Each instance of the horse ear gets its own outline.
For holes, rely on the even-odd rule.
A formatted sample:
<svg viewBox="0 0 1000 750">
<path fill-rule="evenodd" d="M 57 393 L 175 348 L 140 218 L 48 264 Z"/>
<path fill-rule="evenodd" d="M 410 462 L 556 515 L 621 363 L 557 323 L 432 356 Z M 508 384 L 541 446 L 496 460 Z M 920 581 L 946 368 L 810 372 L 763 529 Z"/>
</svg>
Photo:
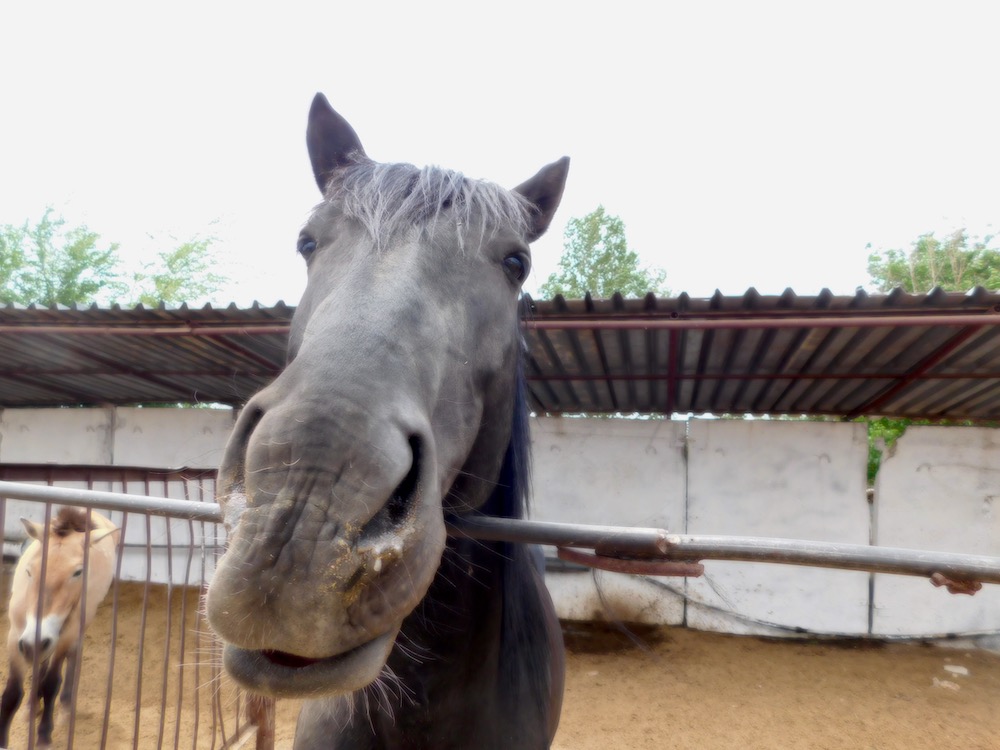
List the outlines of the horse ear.
<svg viewBox="0 0 1000 750">
<path fill-rule="evenodd" d="M 110 528 L 92 532 L 90 536 L 90 545 L 92 546 L 109 535 L 118 531 L 118 528 Z"/>
<path fill-rule="evenodd" d="M 528 241 L 533 242 L 545 233 L 560 203 L 564 189 L 569 167 L 569 157 L 564 157 L 559 160 L 542 168 L 535 176 L 515 188 L 514 192 L 518 193 L 531 202 L 535 209 L 532 213 Z"/>
<path fill-rule="evenodd" d="M 336 169 L 358 161 L 367 158 L 361 142 L 350 124 L 331 107 L 323 93 L 317 93 L 313 100 L 309 114 L 307 130 L 307 144 L 314 175 L 321 192 L 325 193 L 327 185 Z"/>
<path fill-rule="evenodd" d="M 29 537 L 41 541 L 44 535 L 44 526 L 23 517 L 20 518 L 20 519 Z"/>
</svg>

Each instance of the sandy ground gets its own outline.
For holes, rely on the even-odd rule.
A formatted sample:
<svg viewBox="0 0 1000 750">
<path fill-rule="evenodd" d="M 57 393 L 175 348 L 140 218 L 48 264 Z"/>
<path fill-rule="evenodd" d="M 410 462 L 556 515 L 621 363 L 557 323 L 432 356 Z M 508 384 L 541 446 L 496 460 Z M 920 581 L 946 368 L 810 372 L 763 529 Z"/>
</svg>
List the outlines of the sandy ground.
<svg viewBox="0 0 1000 750">
<path fill-rule="evenodd" d="M 705 750 L 768 748 L 913 750 L 919 748 L 998 748 L 1000 739 L 1000 657 L 986 652 L 905 644 L 790 642 L 712 634 L 671 628 L 635 629 L 635 643 L 613 627 L 572 625 L 565 626 L 569 654 L 566 696 L 555 750 L 606 750 L 615 748 Z M 112 637 L 112 596 L 102 607 L 88 634 L 72 746 L 84 750 L 100 747 L 103 734 L 107 748 L 221 748 L 223 729 L 228 740 L 237 734 L 234 716 L 239 700 L 236 691 L 214 677 L 217 655 L 206 636 L 197 637 L 197 591 L 174 591 L 168 604 L 164 588 L 120 587 L 115 674 L 106 730 L 104 724 L 108 672 L 107 647 Z M 291 749 L 297 705 L 279 702 L 276 748 Z M 16 716 L 11 748 L 26 748 L 27 706 Z M 55 747 L 68 747 L 68 712 L 62 712 L 55 734 Z M 182 676 L 185 693 L 178 712 L 178 676 Z M 150 602 L 144 626 L 142 615 L 143 598 Z M 170 624 L 171 657 L 164 658 Z M 968 674 L 949 672 L 948 667 L 962 667 Z M 181 627 L 181 609 L 186 601 L 185 626 Z M 185 633 L 184 656 L 180 651 L 180 633 Z M 143 678 L 138 684 L 140 653 Z"/>
</svg>

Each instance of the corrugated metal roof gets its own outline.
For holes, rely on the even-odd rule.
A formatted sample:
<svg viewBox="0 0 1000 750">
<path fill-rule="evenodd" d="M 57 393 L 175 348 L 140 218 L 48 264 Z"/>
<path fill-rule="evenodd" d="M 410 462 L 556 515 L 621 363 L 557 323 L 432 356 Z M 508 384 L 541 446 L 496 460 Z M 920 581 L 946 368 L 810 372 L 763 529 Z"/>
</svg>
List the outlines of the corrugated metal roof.
<svg viewBox="0 0 1000 750">
<path fill-rule="evenodd" d="M 6 306 L 0 309 L 0 407 L 150 403 L 161 402 L 205 402 L 242 403 L 276 376 L 284 364 L 288 324 L 294 309 L 281 303 L 273 307 L 226 308 L 146 308 L 46 308 Z"/>
<path fill-rule="evenodd" d="M 1000 420 L 1000 294 L 977 288 L 966 294 L 935 291 L 922 296 L 902 293 L 800 296 L 791 291 L 766 297 L 751 289 L 743 295 L 631 299 L 530 301 L 526 324 L 529 387 L 533 408 L 540 412 L 643 413 L 700 412 L 853 416 L 863 414 L 976 420 Z M 275 376 L 283 365 L 287 325 L 294 308 L 279 303 L 276 307 L 227 308 L 0 308 L 0 406 L 196 401 L 241 403 Z"/>
</svg>

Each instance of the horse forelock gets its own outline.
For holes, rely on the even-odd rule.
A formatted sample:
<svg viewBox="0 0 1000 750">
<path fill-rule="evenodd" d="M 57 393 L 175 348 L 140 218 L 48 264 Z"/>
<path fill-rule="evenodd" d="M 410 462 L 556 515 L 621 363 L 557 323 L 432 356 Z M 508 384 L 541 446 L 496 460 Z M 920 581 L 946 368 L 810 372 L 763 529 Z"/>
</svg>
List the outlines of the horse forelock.
<svg viewBox="0 0 1000 750">
<path fill-rule="evenodd" d="M 523 197 L 492 182 L 469 178 L 461 173 L 432 166 L 418 168 L 410 164 L 363 161 L 343 168 L 331 182 L 326 193 L 326 200 L 337 202 L 347 216 L 360 222 L 366 229 L 379 250 L 386 248 L 394 237 L 412 227 L 427 228 L 449 224 L 455 228 L 457 244 L 463 249 L 470 244 L 479 245 L 501 228 L 508 228 L 520 236 L 526 236 L 529 227 L 530 203 Z"/>
<path fill-rule="evenodd" d="M 73 507 L 61 507 L 58 512 L 55 519 L 51 522 L 51 530 L 54 535 L 58 537 L 65 537 L 72 533 L 85 533 L 88 528 L 92 530 L 96 529 L 96 526 L 91 519 L 88 527 L 88 516 L 85 509 Z"/>
</svg>

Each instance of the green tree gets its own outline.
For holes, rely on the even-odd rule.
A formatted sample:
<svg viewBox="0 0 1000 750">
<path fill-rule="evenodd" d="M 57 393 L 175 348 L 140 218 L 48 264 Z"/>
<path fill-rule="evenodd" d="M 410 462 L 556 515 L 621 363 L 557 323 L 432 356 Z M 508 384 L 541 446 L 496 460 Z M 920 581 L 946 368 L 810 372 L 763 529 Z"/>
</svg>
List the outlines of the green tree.
<svg viewBox="0 0 1000 750">
<path fill-rule="evenodd" d="M 992 236 L 971 240 L 963 228 L 940 240 L 931 233 L 920 235 L 908 251 L 898 249 L 880 250 L 869 255 L 868 272 L 872 283 L 879 291 L 888 292 L 898 287 L 910 293 L 925 293 L 938 286 L 947 291 L 965 291 L 977 285 L 990 289 L 1000 289 L 1000 250 L 991 247 Z M 873 484 L 882 459 L 882 445 L 889 451 L 911 424 L 930 424 L 929 420 L 916 420 L 880 417 L 867 419 L 869 436 L 868 481 Z"/>
<path fill-rule="evenodd" d="M 619 217 L 607 214 L 602 205 L 582 218 L 570 218 L 564 236 L 564 251 L 559 262 L 559 271 L 552 274 L 540 288 L 541 296 L 551 298 L 559 294 L 572 298 L 582 298 L 587 292 L 596 297 L 609 299 L 616 291 L 627 297 L 639 297 L 651 291 L 661 295 L 670 293 L 664 286 L 665 274 L 663 270 L 641 268 L 637 252 L 628 248 L 624 224 Z"/>
<path fill-rule="evenodd" d="M 970 239 L 965 230 L 960 229 L 940 240 L 931 233 L 921 235 L 912 245 L 910 250 L 890 249 L 870 253 L 868 261 L 868 272 L 872 282 L 879 291 L 887 292 L 899 287 L 911 293 L 925 293 L 937 286 L 949 291 L 965 291 L 977 285 L 990 289 L 1000 289 L 1000 250 L 990 246 L 993 236 L 987 236 L 982 240 Z"/>
<path fill-rule="evenodd" d="M 103 244 L 98 234 L 83 226 L 67 228 L 63 219 L 47 208 L 38 222 L 0 226 L 0 303 L 67 305 L 92 303 L 133 305 L 139 303 L 154 305 L 162 301 L 171 304 L 206 300 L 219 290 L 223 279 L 214 272 L 214 262 L 211 255 L 212 239 L 195 238 L 170 251 L 161 252 L 155 262 L 146 264 L 143 271 L 129 275 L 122 269 L 117 244 Z"/>
<path fill-rule="evenodd" d="M 0 228 L 0 303 L 40 304 L 45 305 L 62 304 L 66 305 L 113 300 L 128 290 L 120 268 L 117 244 L 101 245 L 99 235 L 82 226 L 66 229 L 64 218 L 54 217 L 52 208 L 47 208 L 38 222 L 32 225 L 28 220 L 21 226 L 6 225 Z"/>
<path fill-rule="evenodd" d="M 150 306 L 162 302 L 173 304 L 206 300 L 216 293 L 224 279 L 213 271 L 215 264 L 210 252 L 212 239 L 196 238 L 183 243 L 176 250 L 160 252 L 157 262 L 147 264 L 142 272 L 135 274 L 134 280 L 137 286 L 137 302 Z"/>
</svg>

